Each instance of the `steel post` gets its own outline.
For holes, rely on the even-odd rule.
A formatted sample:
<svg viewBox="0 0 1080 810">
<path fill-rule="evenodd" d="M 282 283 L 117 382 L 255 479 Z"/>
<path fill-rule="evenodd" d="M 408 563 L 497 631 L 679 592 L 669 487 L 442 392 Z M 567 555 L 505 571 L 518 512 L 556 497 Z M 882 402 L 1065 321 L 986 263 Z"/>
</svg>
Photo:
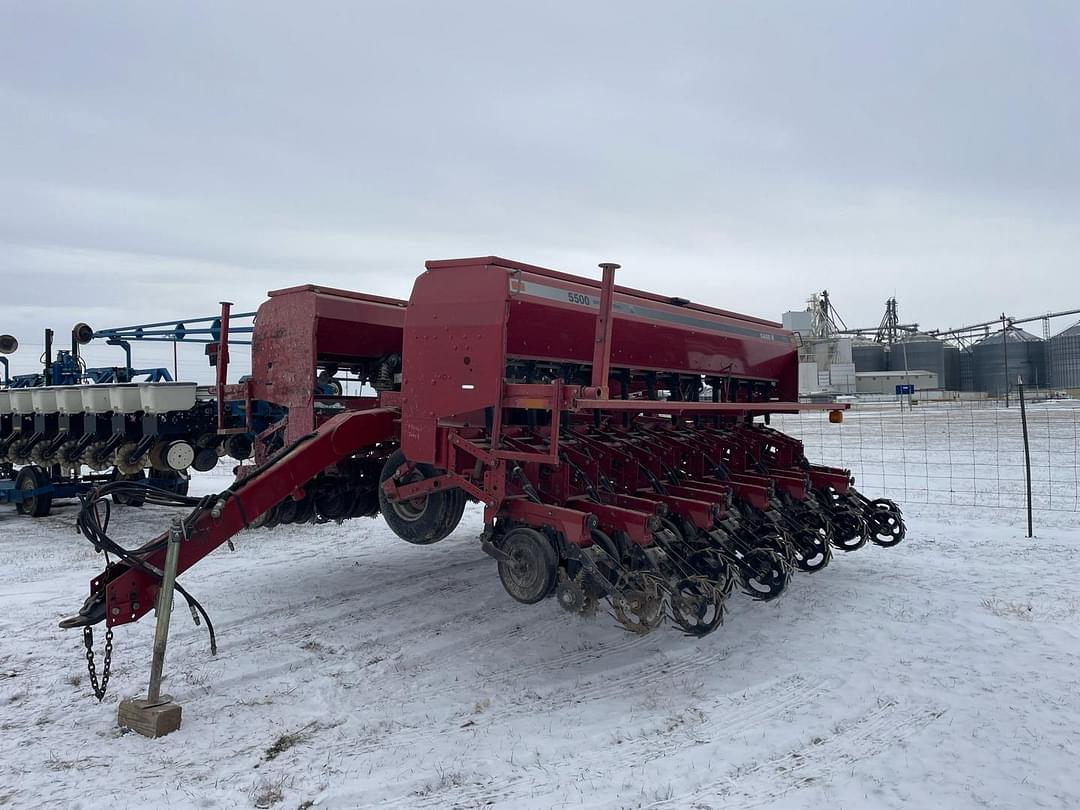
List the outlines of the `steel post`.
<svg viewBox="0 0 1080 810">
<path fill-rule="evenodd" d="M 227 378 L 229 359 L 229 322 L 232 303 L 223 301 L 221 305 L 220 330 L 216 360 L 216 388 L 218 431 L 225 429 L 225 386 L 227 382 Z"/>
<path fill-rule="evenodd" d="M 1006 316 L 1001 314 L 1004 372 L 1005 392 L 1005 405 L 1008 409 L 1010 405 L 1009 394 L 1010 384 L 1008 364 L 1008 353 L 1007 349 L 1008 339 L 1008 328 Z"/>
<path fill-rule="evenodd" d="M 1027 503 L 1027 537 L 1033 537 L 1032 494 L 1031 469 L 1028 427 L 1027 424 L 1023 382 L 1022 377 L 1018 377 L 1018 391 L 1024 447 L 1026 478 L 1025 476 Z"/>
<path fill-rule="evenodd" d="M 161 700 L 160 688 L 172 608 L 180 545 L 183 534 L 182 520 L 176 516 L 170 528 L 162 579 L 156 606 L 156 623 L 150 679 L 147 697 L 147 702 L 152 704 Z"/>
</svg>

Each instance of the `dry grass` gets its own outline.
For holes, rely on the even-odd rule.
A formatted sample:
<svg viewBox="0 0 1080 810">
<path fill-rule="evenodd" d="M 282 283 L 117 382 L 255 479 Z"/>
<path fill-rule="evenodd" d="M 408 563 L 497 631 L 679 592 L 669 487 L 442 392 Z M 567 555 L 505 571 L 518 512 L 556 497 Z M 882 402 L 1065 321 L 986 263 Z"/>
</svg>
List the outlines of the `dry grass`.
<svg viewBox="0 0 1080 810">
<path fill-rule="evenodd" d="M 266 761 L 270 761 L 297 745 L 303 743 L 313 735 L 319 728 L 318 723 L 313 722 L 301 728 L 291 732 L 287 732 L 278 737 L 267 749 L 264 757 Z"/>
</svg>

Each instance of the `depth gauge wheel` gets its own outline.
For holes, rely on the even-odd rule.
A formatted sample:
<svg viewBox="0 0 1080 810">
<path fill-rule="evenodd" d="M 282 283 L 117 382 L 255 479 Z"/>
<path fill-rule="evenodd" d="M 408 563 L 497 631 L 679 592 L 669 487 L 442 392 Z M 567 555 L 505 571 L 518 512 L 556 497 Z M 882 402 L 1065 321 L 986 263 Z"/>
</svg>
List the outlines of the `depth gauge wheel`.
<svg viewBox="0 0 1080 810">
<path fill-rule="evenodd" d="M 883 547 L 893 547 L 902 541 L 906 534 L 906 528 L 899 510 L 893 502 L 885 499 L 871 501 L 864 513 L 871 535 L 871 542 Z"/>
<path fill-rule="evenodd" d="M 739 573 L 743 591 L 753 599 L 760 601 L 770 601 L 778 597 L 786 588 L 791 578 L 791 566 L 785 559 L 774 551 L 763 548 L 754 548 L 739 561 Z"/>
<path fill-rule="evenodd" d="M 499 575 L 505 589 L 512 598 L 524 604 L 535 604 L 547 596 L 554 586 L 558 573 L 558 555 L 550 540 L 538 531 L 527 527 L 518 527 L 507 533 L 499 544 L 499 548 L 510 560 L 498 562 Z"/>
<path fill-rule="evenodd" d="M 463 514 L 465 503 L 465 493 L 458 488 L 453 489 L 433 490 L 422 496 L 405 500 L 391 501 L 382 488 L 381 484 L 391 479 L 407 461 L 400 449 L 393 452 L 382 468 L 378 493 L 380 510 L 390 528 L 396 535 L 410 543 L 421 545 L 431 544 L 443 539 L 456 528 Z M 439 471 L 427 464 L 415 464 L 408 472 L 396 480 L 398 486 L 410 484 L 438 476 Z"/>
<path fill-rule="evenodd" d="M 848 552 L 860 549 L 865 545 L 869 537 L 869 530 L 866 522 L 860 514 L 851 509 L 843 508 L 834 512 L 831 517 L 831 522 L 833 529 L 832 544 L 841 551 Z"/>
</svg>

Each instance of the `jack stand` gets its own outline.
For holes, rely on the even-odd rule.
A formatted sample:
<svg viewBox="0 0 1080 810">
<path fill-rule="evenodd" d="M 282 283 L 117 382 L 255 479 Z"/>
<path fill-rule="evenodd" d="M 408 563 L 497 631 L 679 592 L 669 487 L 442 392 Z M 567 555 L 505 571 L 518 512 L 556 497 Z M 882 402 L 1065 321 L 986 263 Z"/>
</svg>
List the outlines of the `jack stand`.
<svg viewBox="0 0 1080 810">
<path fill-rule="evenodd" d="M 180 543 L 184 534 L 182 520 L 176 517 L 170 529 L 162 580 L 156 606 L 156 623 L 150 681 L 146 698 L 128 698 L 121 701 L 118 711 L 118 724 L 150 738 L 162 737 L 178 729 L 181 723 L 182 707 L 172 701 L 171 695 L 161 695 L 160 688 L 172 607 Z"/>
</svg>

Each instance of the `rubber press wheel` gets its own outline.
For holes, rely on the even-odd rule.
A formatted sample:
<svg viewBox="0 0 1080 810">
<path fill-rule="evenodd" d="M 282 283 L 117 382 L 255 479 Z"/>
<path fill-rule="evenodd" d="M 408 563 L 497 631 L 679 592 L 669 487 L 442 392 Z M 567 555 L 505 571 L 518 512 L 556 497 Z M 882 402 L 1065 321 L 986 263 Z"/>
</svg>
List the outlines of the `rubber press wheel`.
<svg viewBox="0 0 1080 810">
<path fill-rule="evenodd" d="M 533 604 L 540 601 L 551 592 L 557 578 L 559 559 L 558 554 L 548 538 L 536 530 L 526 527 L 519 527 L 508 532 L 502 539 L 498 547 L 510 560 L 498 562 L 499 575 L 505 589 L 516 601 L 526 604 Z"/>
<path fill-rule="evenodd" d="M 443 539 L 456 528 L 461 519 L 465 504 L 465 493 L 459 488 L 431 491 L 422 496 L 405 500 L 391 501 L 383 490 L 381 484 L 394 477 L 398 469 L 408 462 L 401 450 L 396 450 L 386 461 L 380 473 L 380 485 L 378 492 L 380 510 L 390 528 L 396 535 L 410 543 L 421 545 L 431 544 Z M 415 464 L 410 471 L 396 481 L 399 486 L 415 483 L 439 475 L 437 469 L 425 464 Z"/>
<path fill-rule="evenodd" d="M 43 468 L 31 465 L 21 469 L 16 479 L 16 488 L 24 492 L 50 487 L 51 481 Z M 51 492 L 44 492 L 17 502 L 16 507 L 18 513 L 37 518 L 47 516 L 51 510 L 52 496 Z"/>
</svg>

